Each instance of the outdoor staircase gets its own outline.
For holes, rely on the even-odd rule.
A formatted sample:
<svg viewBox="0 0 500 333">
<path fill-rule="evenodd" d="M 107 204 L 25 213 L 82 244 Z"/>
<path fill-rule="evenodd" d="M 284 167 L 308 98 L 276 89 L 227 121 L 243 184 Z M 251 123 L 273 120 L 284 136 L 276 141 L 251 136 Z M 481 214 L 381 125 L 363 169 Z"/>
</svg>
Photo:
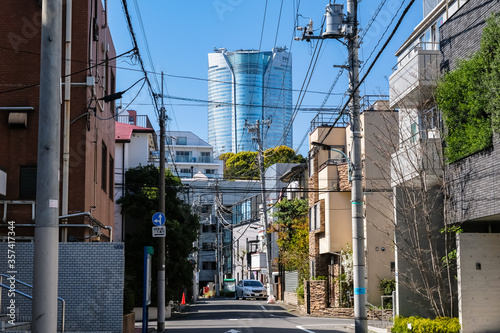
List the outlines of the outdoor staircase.
<svg viewBox="0 0 500 333">
<path fill-rule="evenodd" d="M 10 317 L 4 313 L 0 313 L 0 332 L 21 333 L 31 333 L 31 318 L 26 316 L 16 316 L 16 323 L 13 325 L 9 324 Z"/>
</svg>

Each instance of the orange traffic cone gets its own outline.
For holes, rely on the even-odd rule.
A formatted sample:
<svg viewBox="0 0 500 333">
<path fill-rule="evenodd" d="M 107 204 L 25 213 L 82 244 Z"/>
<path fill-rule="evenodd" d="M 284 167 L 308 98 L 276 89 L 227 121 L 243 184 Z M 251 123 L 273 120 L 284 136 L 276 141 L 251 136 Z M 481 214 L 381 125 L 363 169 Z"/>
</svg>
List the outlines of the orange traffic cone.
<svg viewBox="0 0 500 333">
<path fill-rule="evenodd" d="M 185 293 L 183 293 L 182 298 L 181 305 L 186 305 L 185 297 Z"/>
</svg>

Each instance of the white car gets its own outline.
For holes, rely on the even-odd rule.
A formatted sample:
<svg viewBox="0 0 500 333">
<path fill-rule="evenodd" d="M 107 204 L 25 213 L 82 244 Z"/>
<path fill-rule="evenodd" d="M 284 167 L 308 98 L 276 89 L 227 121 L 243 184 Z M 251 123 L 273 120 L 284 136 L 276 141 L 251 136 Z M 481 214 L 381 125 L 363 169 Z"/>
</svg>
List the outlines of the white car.
<svg viewBox="0 0 500 333">
<path fill-rule="evenodd" d="M 240 280 L 236 286 L 235 295 L 235 300 L 240 298 L 244 300 L 244 299 L 249 298 L 262 299 L 266 300 L 268 296 L 267 294 L 267 290 L 260 281 L 256 280 L 250 280 L 246 279 L 244 280 Z"/>
</svg>

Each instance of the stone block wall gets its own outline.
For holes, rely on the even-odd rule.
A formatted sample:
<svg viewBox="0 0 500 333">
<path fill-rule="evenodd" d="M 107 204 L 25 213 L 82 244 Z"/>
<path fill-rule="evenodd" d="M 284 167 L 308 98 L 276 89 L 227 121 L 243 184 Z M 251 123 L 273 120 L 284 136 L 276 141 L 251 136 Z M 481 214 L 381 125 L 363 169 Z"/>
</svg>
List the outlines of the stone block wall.
<svg viewBox="0 0 500 333">
<path fill-rule="evenodd" d="M 317 313 L 327 308 L 327 281 L 323 280 L 313 280 L 311 281 L 305 281 L 304 295 L 306 302 L 309 302 L 310 306 L 310 313 Z"/>
<path fill-rule="evenodd" d="M 59 243 L 58 296 L 66 301 L 65 332 L 121 333 L 123 322 L 124 243 Z M 15 247 L 16 255 L 16 279 L 17 279 L 33 286 L 33 257 L 34 243 L 17 243 Z M 18 313 L 18 319 L 25 318 L 30 321 L 32 300 L 16 297 L 16 309 Z M 7 289 L 3 288 L 1 309 L 5 311 L 6 304 L 9 300 L 6 293 Z M 9 271 L 6 260 L 0 260 L 0 274 Z M 17 284 L 19 290 L 33 296 L 32 289 Z M 0 243 L 0 253 L 7 253 L 7 243 Z M 61 318 L 61 302 L 59 302 L 58 326 L 60 330 Z"/>
</svg>

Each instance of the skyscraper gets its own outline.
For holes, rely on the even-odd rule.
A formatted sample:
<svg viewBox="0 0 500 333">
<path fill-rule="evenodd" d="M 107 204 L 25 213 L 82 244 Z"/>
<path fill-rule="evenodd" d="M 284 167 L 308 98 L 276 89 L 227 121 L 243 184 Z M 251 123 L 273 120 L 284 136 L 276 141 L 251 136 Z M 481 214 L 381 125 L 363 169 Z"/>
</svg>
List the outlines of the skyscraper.
<svg viewBox="0 0 500 333">
<path fill-rule="evenodd" d="M 225 49 L 217 49 L 208 55 L 209 68 L 208 73 L 208 97 L 209 101 L 208 110 L 208 140 L 210 145 L 214 147 L 215 154 L 219 155 L 228 152 L 255 151 L 256 147 L 252 143 L 252 139 L 245 127 L 245 123 L 254 124 L 258 120 L 262 121 L 271 120 L 269 127 L 265 126 L 262 135 L 264 149 L 280 145 L 292 146 L 292 70 L 291 54 L 284 48 L 275 48 L 271 51 L 261 52 L 253 50 L 241 50 L 229 52 Z"/>
</svg>

